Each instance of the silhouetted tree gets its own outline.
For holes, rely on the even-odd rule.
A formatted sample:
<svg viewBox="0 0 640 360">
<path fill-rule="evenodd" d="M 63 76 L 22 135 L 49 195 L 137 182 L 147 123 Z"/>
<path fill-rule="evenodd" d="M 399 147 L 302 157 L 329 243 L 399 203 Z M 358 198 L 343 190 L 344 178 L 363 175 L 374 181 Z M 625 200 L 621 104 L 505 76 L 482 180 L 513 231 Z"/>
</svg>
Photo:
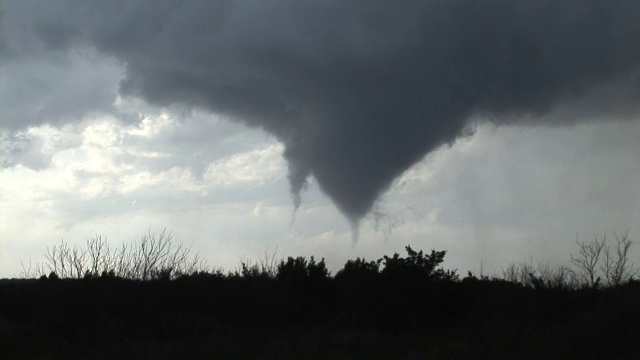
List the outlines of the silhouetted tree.
<svg viewBox="0 0 640 360">
<path fill-rule="evenodd" d="M 98 277 L 103 273 L 112 273 L 119 277 L 131 279 L 173 279 L 181 275 L 203 270 L 207 267 L 198 254 L 192 255 L 190 247 L 186 247 L 181 244 L 175 246 L 170 233 L 164 229 L 160 234 L 156 235 L 149 230 L 139 241 L 133 241 L 129 244 L 125 243 L 118 249 L 111 249 L 106 237 L 96 236 L 87 240 L 85 249 L 78 246 L 71 246 L 63 241 L 59 244 L 47 249 L 45 256 L 46 261 L 44 265 L 36 264 L 35 271 L 40 272 L 45 268 L 63 278 L 88 278 Z M 30 263 L 29 270 L 24 270 L 25 277 L 33 276 Z"/>
<path fill-rule="evenodd" d="M 615 242 L 613 249 L 609 246 L 605 246 L 603 263 L 601 267 L 607 286 L 618 286 L 633 279 L 634 277 L 638 275 L 638 269 L 632 264 L 628 263 L 628 253 L 631 247 L 634 243 L 628 238 L 628 229 L 624 234 L 619 235 L 614 232 Z"/>
<path fill-rule="evenodd" d="M 593 241 L 589 242 L 580 241 L 576 238 L 576 243 L 579 248 L 579 252 L 577 256 L 572 255 L 570 256 L 571 262 L 577 269 L 579 274 L 590 287 L 597 287 L 600 281 L 600 277 L 598 275 L 598 265 L 606 243 L 606 237 L 601 237 L 598 234 Z"/>
<path fill-rule="evenodd" d="M 382 259 L 367 262 L 364 258 L 359 258 L 359 257 L 354 260 L 348 260 L 345 264 L 343 268 L 336 273 L 335 279 L 339 281 L 347 281 L 351 280 L 364 281 L 370 280 L 376 278 L 380 273 L 380 266 Z"/>
<path fill-rule="evenodd" d="M 439 266 L 444 260 L 447 251 L 438 251 L 432 250 L 430 254 L 424 254 L 423 251 L 416 252 L 409 246 L 405 247 L 408 256 L 405 259 L 396 253 L 391 257 L 385 255 L 382 260 L 385 267 L 381 270 L 382 275 L 394 278 L 412 278 L 442 280 L 457 280 L 458 277 L 454 271 L 447 271 Z"/>
<path fill-rule="evenodd" d="M 607 236 L 606 232 L 602 235 L 597 235 L 592 241 L 588 242 L 576 240 L 579 250 L 577 256 L 571 255 L 571 263 L 577 268 L 577 276 L 590 287 L 597 287 L 603 280 L 606 286 L 617 286 L 633 279 L 638 273 L 638 269 L 628 262 L 629 251 L 633 243 L 628 236 L 628 231 L 621 235 L 613 232 L 615 243 L 613 249 L 607 242 Z"/>
<path fill-rule="evenodd" d="M 316 262 L 313 256 L 311 256 L 309 262 L 303 257 L 288 257 L 287 261 L 281 261 L 278 267 L 276 278 L 280 281 L 282 281 L 294 284 L 299 284 L 307 282 L 315 283 L 328 280 L 329 276 L 329 272 L 327 269 L 323 257 L 320 262 Z"/>
</svg>

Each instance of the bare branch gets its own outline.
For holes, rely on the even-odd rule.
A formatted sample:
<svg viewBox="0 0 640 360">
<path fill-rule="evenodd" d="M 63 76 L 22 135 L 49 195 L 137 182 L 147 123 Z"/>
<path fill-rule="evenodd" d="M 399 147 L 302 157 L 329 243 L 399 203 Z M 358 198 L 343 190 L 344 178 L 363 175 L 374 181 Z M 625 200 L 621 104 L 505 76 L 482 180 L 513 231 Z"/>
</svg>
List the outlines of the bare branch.
<svg viewBox="0 0 640 360">
<path fill-rule="evenodd" d="M 579 241 L 576 235 L 576 243 L 579 248 L 578 256 L 571 255 L 570 258 L 573 265 L 577 267 L 579 277 L 590 286 L 593 287 L 597 286 L 599 281 L 598 270 L 598 264 L 606 244 L 606 234 L 602 236 L 596 235 L 595 239 L 590 242 Z"/>
<path fill-rule="evenodd" d="M 191 255 L 191 248 L 180 244 L 174 247 L 172 235 L 164 229 L 157 237 L 150 229 L 136 242 L 125 243 L 112 251 L 106 237 L 97 236 L 87 239 L 85 250 L 76 246 L 71 247 L 62 240 L 60 244 L 47 249 L 45 256 L 46 266 L 50 272 L 54 272 L 61 278 L 68 277 L 97 276 L 111 272 L 118 277 L 131 279 L 174 278 L 180 275 L 200 271 L 207 268 L 204 260 L 200 258 L 198 254 Z M 32 276 L 32 265 L 30 264 L 28 270 L 23 264 L 23 276 Z M 34 270 L 44 272 L 44 267 L 41 265 Z"/>
<path fill-rule="evenodd" d="M 631 264 L 628 263 L 628 256 L 631 246 L 635 244 L 628 238 L 628 228 L 622 236 L 614 232 L 615 242 L 613 250 L 608 246 L 605 248 L 604 257 L 604 262 L 601 267 L 607 286 L 617 286 L 634 278 L 638 273 L 638 269 Z"/>
</svg>

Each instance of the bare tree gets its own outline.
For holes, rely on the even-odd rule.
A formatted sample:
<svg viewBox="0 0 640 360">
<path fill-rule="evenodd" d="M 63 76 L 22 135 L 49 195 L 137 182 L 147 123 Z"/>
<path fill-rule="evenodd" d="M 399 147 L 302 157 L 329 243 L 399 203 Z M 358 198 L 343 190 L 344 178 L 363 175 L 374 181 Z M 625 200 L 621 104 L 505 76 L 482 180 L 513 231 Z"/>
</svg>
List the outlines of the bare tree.
<svg viewBox="0 0 640 360">
<path fill-rule="evenodd" d="M 602 280 L 606 286 L 617 286 L 632 279 L 638 275 L 638 269 L 629 263 L 629 250 L 635 243 L 630 240 L 627 229 L 621 236 L 612 231 L 615 242 L 612 247 L 608 242 L 607 232 L 601 235 L 596 235 L 595 239 L 589 242 L 575 240 L 579 247 L 579 252 L 577 256 L 571 255 L 571 262 L 577 269 L 577 276 L 584 283 L 592 287 L 598 286 Z"/>
<path fill-rule="evenodd" d="M 585 282 L 590 286 L 595 287 L 599 283 L 600 279 L 598 275 L 598 265 L 606 244 L 606 236 L 596 235 L 595 239 L 589 242 L 579 241 L 576 235 L 576 243 L 579 248 L 578 256 L 570 255 L 570 261 L 577 269 L 579 278 Z"/>
<path fill-rule="evenodd" d="M 628 263 L 628 256 L 629 250 L 634 243 L 628 238 L 628 228 L 623 235 L 619 235 L 614 232 L 615 242 L 613 249 L 608 246 L 605 247 L 604 256 L 604 261 L 601 268 L 607 286 L 617 286 L 635 277 L 638 273 L 638 269 L 631 264 Z"/>
<path fill-rule="evenodd" d="M 530 275 L 531 279 L 535 277 L 544 288 L 559 289 L 572 289 L 579 286 L 574 272 L 569 267 L 561 265 L 552 265 L 548 262 L 538 263 L 537 271 L 534 275 Z"/>
<path fill-rule="evenodd" d="M 512 282 L 519 283 L 525 286 L 537 288 L 569 289 L 577 287 L 578 282 L 573 271 L 565 266 L 553 266 L 548 262 L 542 262 L 534 266 L 532 259 L 528 262 L 521 263 L 513 262 L 502 268 L 502 279 Z"/>
<path fill-rule="evenodd" d="M 129 246 L 123 245 L 117 257 L 119 256 L 118 267 L 123 272 L 121 276 L 129 278 L 143 279 L 160 278 L 173 278 L 177 276 L 204 270 L 206 266 L 203 259 L 200 258 L 199 254 L 191 255 L 191 247 L 186 247 L 181 244 L 174 247 L 171 232 L 167 233 L 166 228 L 157 236 L 149 230 L 137 243 L 130 244 Z"/>
<path fill-rule="evenodd" d="M 106 270 L 107 271 L 113 269 L 110 262 L 111 258 L 111 254 L 109 250 L 109 246 L 106 238 L 96 235 L 96 236 L 87 240 L 87 251 L 89 259 L 88 260 L 89 262 L 87 271 L 92 275 L 97 275 Z"/>
<path fill-rule="evenodd" d="M 86 253 L 76 247 L 71 247 L 62 239 L 60 245 L 55 245 L 51 248 L 47 247 L 47 251 L 45 255 L 46 262 L 46 266 L 50 272 L 56 273 L 60 277 L 80 277 L 84 270 L 85 264 L 84 262 Z"/>
<path fill-rule="evenodd" d="M 106 238 L 97 235 L 87 240 L 85 249 L 75 246 L 71 247 L 63 241 L 59 244 L 47 249 L 45 266 L 36 263 L 35 270 L 42 272 L 45 268 L 63 278 L 94 277 L 104 275 L 109 275 L 132 279 L 174 278 L 178 276 L 208 269 L 203 259 L 197 254 L 191 255 L 191 247 L 186 247 L 181 244 L 174 246 L 172 236 L 164 228 L 158 236 L 149 230 L 138 242 L 124 243 L 120 248 L 112 250 Z M 31 262 L 28 269 L 23 268 L 24 276 L 31 275 L 32 267 Z"/>
<path fill-rule="evenodd" d="M 40 262 L 32 263 L 31 259 L 27 267 L 22 261 L 21 263 L 22 271 L 19 278 L 27 279 L 36 278 L 41 276 L 46 275 L 46 270 L 44 264 Z"/>
<path fill-rule="evenodd" d="M 234 274 L 246 278 L 266 277 L 268 278 L 275 279 L 277 275 L 279 263 L 283 260 L 278 254 L 277 246 L 272 253 L 267 247 L 263 255 L 259 256 L 257 262 L 244 256 L 241 257 L 237 269 Z"/>
<path fill-rule="evenodd" d="M 283 260 L 278 254 L 278 248 L 276 247 L 272 253 L 267 247 L 263 256 L 259 257 L 260 267 L 262 272 L 266 274 L 271 278 L 275 278 L 277 274 L 278 268 L 279 263 Z"/>
<path fill-rule="evenodd" d="M 529 274 L 535 273 L 535 268 L 534 268 L 532 259 L 528 262 L 510 262 L 507 266 L 502 268 L 502 279 L 506 280 L 510 282 L 519 283 L 528 286 L 530 285 L 530 278 Z"/>
</svg>

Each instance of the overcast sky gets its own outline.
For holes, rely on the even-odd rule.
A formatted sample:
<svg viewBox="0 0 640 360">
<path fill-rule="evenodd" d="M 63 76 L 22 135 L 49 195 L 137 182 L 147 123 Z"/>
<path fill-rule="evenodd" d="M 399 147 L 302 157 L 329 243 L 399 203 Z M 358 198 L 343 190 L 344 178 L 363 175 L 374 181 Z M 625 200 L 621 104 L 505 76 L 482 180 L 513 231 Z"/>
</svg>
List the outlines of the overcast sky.
<svg viewBox="0 0 640 360">
<path fill-rule="evenodd" d="M 566 264 L 578 240 L 592 240 L 597 234 L 628 231 L 632 239 L 640 242 L 640 3 L 634 0 L 566 0 L 422 1 L 154 1 L 59 1 L 3 1 L 0 10 L 0 107 L 2 159 L 0 211 L 0 277 L 17 276 L 22 262 L 41 261 L 46 248 L 61 241 L 80 244 L 99 233 L 115 244 L 168 228 L 176 241 L 191 245 L 213 266 L 234 269 L 241 257 L 256 258 L 277 248 L 281 256 L 323 256 L 334 273 L 346 260 L 360 255 L 372 260 L 405 248 L 447 250 L 446 268 L 491 272 L 515 260 Z M 640 245 L 631 254 L 640 265 Z"/>
</svg>

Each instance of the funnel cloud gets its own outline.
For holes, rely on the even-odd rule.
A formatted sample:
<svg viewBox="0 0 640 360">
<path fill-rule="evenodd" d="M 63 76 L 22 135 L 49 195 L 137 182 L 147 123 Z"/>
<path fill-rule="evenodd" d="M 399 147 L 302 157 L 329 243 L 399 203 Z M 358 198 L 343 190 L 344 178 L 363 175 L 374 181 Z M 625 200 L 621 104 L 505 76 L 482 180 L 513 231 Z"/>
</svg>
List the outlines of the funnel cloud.
<svg viewBox="0 0 640 360">
<path fill-rule="evenodd" d="M 136 96 L 158 106 L 176 105 L 204 109 L 269 132 L 284 144 L 292 196 L 297 207 L 308 178 L 312 176 L 352 224 L 357 224 L 394 179 L 433 150 L 464 135 L 481 118 L 500 124 L 565 125 L 585 120 L 637 119 L 640 105 L 640 2 L 633 0 L 501 0 L 481 1 L 455 0 L 405 1 L 196 1 L 108 1 L 4 2 L 4 11 L 14 14 L 2 20 L 2 58 L 12 62 L 31 54 L 64 52 L 76 48 L 91 48 L 124 64 L 127 73 L 118 90 L 121 96 Z M 5 122 L 14 129 L 30 125 L 10 118 Z"/>
</svg>

